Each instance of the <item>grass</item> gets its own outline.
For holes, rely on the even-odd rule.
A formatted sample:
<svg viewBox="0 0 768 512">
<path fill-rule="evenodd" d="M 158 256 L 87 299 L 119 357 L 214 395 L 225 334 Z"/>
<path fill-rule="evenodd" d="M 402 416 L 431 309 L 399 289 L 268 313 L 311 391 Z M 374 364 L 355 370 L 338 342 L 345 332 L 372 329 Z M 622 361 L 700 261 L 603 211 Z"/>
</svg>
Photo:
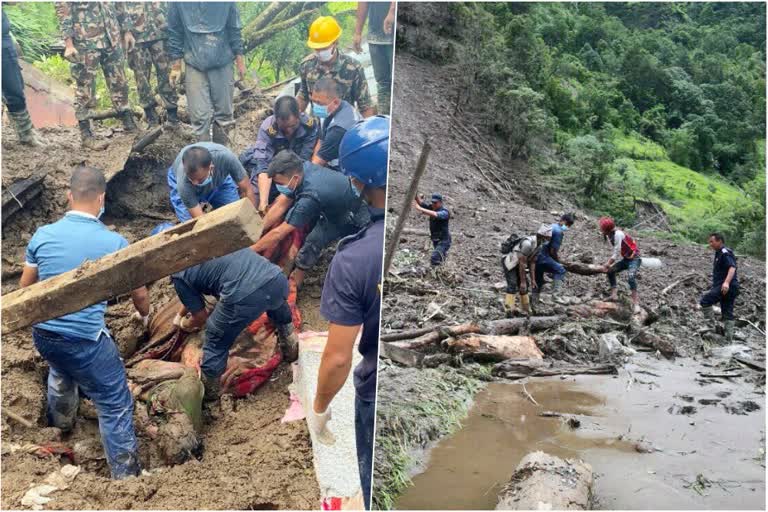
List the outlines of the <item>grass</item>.
<svg viewBox="0 0 768 512">
<path fill-rule="evenodd" d="M 618 132 L 614 134 L 612 141 L 616 149 L 618 156 L 622 156 L 636 160 L 669 160 L 665 149 L 656 143 L 636 135 L 628 135 Z"/>
</svg>

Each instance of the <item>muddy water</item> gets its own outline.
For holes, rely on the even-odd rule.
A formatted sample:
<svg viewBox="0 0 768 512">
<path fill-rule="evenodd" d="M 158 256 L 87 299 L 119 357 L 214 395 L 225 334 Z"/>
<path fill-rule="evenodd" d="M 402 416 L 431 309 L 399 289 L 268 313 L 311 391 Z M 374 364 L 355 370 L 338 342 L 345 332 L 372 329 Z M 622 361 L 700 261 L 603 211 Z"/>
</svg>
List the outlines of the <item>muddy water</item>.
<svg viewBox="0 0 768 512">
<path fill-rule="evenodd" d="M 718 508 L 765 509 L 765 461 L 762 449 L 765 430 L 765 398 L 750 386 L 721 382 L 697 382 L 696 371 L 705 371 L 690 361 L 682 364 L 648 359 L 628 367 L 618 377 L 586 376 L 533 380 L 524 386 L 540 406 L 534 405 L 523 393 L 521 384 L 493 383 L 478 394 L 472 409 L 458 432 L 440 442 L 431 452 L 425 470 L 413 478 L 413 485 L 397 500 L 398 509 L 494 509 L 498 493 L 525 454 L 538 449 L 565 458 L 579 457 L 592 465 L 595 472 L 596 509 L 673 509 Z M 572 430 L 562 418 L 538 416 L 542 411 L 554 411 L 579 420 L 582 426 Z M 700 473 L 710 482 L 702 486 L 691 485 Z M 640 441 L 653 453 L 639 453 L 634 446 Z"/>
</svg>

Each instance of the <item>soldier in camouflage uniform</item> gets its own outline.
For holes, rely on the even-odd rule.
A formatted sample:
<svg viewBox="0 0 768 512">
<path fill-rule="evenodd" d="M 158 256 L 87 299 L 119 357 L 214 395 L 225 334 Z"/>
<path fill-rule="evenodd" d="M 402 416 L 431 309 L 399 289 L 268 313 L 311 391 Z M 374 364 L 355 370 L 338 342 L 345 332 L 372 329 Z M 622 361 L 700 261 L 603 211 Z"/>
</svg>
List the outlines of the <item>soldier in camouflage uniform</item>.
<svg viewBox="0 0 768 512">
<path fill-rule="evenodd" d="M 166 50 L 167 40 L 167 7 L 165 2 L 126 2 L 114 4 L 121 12 L 121 24 L 124 35 L 125 47 L 128 53 L 128 63 L 134 73 L 138 94 L 148 123 L 151 127 L 159 123 L 155 110 L 157 103 L 150 84 L 153 63 L 156 71 L 157 89 L 169 120 L 173 125 L 178 123 L 177 110 L 177 93 L 170 83 L 169 76 L 171 63 Z"/>
<path fill-rule="evenodd" d="M 338 47 L 338 39 L 341 34 L 341 28 L 333 17 L 323 16 L 313 22 L 310 28 L 310 35 L 307 45 L 315 51 L 305 58 L 300 65 L 301 86 L 297 96 L 300 110 L 303 112 L 310 101 L 314 86 L 320 78 L 328 76 L 335 80 L 340 86 L 342 94 L 341 99 L 356 107 L 365 118 L 376 114 L 376 110 L 370 96 L 364 70 L 357 60 L 341 52 Z"/>
<path fill-rule="evenodd" d="M 75 108 L 84 148 L 103 149 L 107 145 L 96 142 L 90 128 L 91 109 L 96 106 L 96 99 L 93 94 L 96 70 L 100 66 L 103 71 L 114 109 L 118 112 L 126 130 L 131 132 L 137 130 L 133 115 L 128 104 L 128 87 L 124 70 L 124 56 L 121 44 L 121 36 L 118 13 L 113 2 L 55 2 L 55 9 L 65 43 L 64 57 L 71 62 L 71 73 L 76 82 Z"/>
</svg>

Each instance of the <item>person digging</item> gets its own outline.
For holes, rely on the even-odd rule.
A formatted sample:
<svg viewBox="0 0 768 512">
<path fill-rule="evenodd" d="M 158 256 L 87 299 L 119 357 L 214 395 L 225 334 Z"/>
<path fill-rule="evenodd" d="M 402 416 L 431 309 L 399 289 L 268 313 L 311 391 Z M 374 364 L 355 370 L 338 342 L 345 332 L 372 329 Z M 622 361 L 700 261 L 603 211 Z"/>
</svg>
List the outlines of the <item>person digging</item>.
<svg viewBox="0 0 768 512">
<path fill-rule="evenodd" d="M 709 235 L 708 245 L 714 252 L 712 279 L 712 286 L 701 298 L 699 303 L 707 323 L 714 326 L 716 322 L 713 305 L 717 303 L 721 303 L 722 316 L 725 338 L 728 343 L 732 342 L 734 333 L 735 321 L 733 312 L 736 298 L 739 294 L 739 284 L 737 274 L 737 266 L 736 257 L 732 250 L 725 246 L 724 237 L 719 233 L 715 232 Z"/>
</svg>

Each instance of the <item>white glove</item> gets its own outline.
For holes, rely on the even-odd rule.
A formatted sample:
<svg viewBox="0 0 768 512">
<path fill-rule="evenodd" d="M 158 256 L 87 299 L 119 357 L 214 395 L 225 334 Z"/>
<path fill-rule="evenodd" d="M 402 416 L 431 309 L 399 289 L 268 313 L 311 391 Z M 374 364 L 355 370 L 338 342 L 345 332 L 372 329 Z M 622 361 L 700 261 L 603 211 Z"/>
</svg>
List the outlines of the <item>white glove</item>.
<svg viewBox="0 0 768 512">
<path fill-rule="evenodd" d="M 140 321 L 145 329 L 149 328 L 150 319 L 153 312 L 152 305 L 150 308 L 146 316 L 142 316 L 139 311 L 135 311 L 132 316 L 132 319 L 136 321 Z"/>
<path fill-rule="evenodd" d="M 178 312 L 173 319 L 172 323 L 174 326 L 179 327 L 181 323 L 182 317 Z"/>
<path fill-rule="evenodd" d="M 333 445 L 336 441 L 334 434 L 329 430 L 327 424 L 332 418 L 330 405 L 324 412 L 320 413 L 315 412 L 313 406 L 311 406 L 307 418 L 310 428 L 315 434 L 317 438 L 322 444 L 329 445 Z"/>
</svg>

